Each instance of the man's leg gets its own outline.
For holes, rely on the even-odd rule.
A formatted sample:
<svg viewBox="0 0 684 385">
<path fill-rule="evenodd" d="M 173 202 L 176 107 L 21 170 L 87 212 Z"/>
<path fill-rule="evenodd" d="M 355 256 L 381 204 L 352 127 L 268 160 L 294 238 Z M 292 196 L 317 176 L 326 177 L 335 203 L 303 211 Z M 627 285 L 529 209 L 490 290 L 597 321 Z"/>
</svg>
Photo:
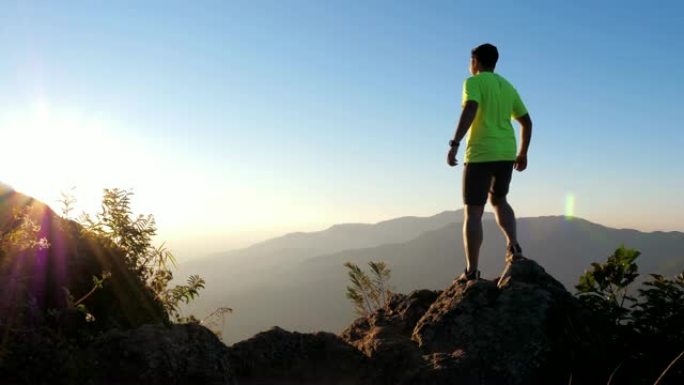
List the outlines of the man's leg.
<svg viewBox="0 0 684 385">
<path fill-rule="evenodd" d="M 516 221 L 514 211 L 508 203 L 505 197 L 497 197 L 490 193 L 490 201 L 493 205 L 497 223 L 506 238 L 507 242 L 506 254 L 505 259 L 506 263 L 503 271 L 497 283 L 497 287 L 501 288 L 510 280 L 511 266 L 514 261 L 519 260 L 523 257 L 521 248 L 518 243 L 516 236 Z"/>
<path fill-rule="evenodd" d="M 482 218 L 487 198 L 487 193 L 492 179 L 488 164 L 468 163 L 464 167 L 463 179 L 464 221 L 463 228 L 463 237 L 466 260 L 466 272 L 457 280 L 469 280 L 478 278 L 478 265 L 480 248 L 483 241 Z"/>
<path fill-rule="evenodd" d="M 523 256 L 517 240 L 516 224 L 516 220 L 514 212 L 512 208 L 506 200 L 512 176 L 513 166 L 513 162 L 496 162 L 492 164 L 494 177 L 493 182 L 489 191 L 489 199 L 494 209 L 496 220 L 507 241 L 507 259 L 519 256 Z"/>
<path fill-rule="evenodd" d="M 490 201 L 493 206 L 497 223 L 506 238 L 507 243 L 505 259 L 506 264 L 497 284 L 499 288 L 505 286 L 510 279 L 512 264 L 515 261 L 523 258 L 522 251 L 517 241 L 516 222 L 514 211 L 508 203 L 506 199 L 511 179 L 513 165 L 512 162 L 502 162 L 497 164 L 493 184 L 489 194 Z"/>
<path fill-rule="evenodd" d="M 490 193 L 489 195 L 490 201 L 493 207 L 497 224 L 505 236 L 507 242 L 507 246 L 513 246 L 518 244 L 516 230 L 516 220 L 514 212 L 512 208 L 507 201 L 505 196 L 501 197 L 497 197 Z"/>
<path fill-rule="evenodd" d="M 482 217 L 484 210 L 484 205 L 465 205 L 464 214 L 463 236 L 466 259 L 466 270 L 469 275 L 477 273 L 480 248 L 483 240 Z"/>
</svg>

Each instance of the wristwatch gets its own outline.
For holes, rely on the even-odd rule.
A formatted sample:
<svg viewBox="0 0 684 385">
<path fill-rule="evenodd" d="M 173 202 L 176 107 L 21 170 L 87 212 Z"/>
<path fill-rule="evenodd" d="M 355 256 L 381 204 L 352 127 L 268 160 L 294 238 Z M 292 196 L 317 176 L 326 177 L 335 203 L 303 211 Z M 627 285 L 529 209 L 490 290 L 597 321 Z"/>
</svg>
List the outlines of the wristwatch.
<svg viewBox="0 0 684 385">
<path fill-rule="evenodd" d="M 458 142 L 454 140 L 450 140 L 449 142 L 449 146 L 452 147 L 457 147 L 459 146 L 459 142 Z"/>
</svg>

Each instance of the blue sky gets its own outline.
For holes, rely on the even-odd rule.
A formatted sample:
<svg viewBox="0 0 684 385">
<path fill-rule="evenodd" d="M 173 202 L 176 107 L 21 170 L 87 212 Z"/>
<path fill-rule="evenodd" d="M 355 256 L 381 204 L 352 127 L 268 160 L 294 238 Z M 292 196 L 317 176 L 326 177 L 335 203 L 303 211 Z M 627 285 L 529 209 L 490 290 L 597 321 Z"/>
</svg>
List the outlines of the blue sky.
<svg viewBox="0 0 684 385">
<path fill-rule="evenodd" d="M 569 195 L 574 198 L 574 214 L 609 226 L 684 231 L 684 204 L 679 196 L 684 190 L 680 159 L 684 143 L 684 128 L 681 122 L 681 87 L 684 82 L 684 7 L 676 1 L 660 1 L 655 5 L 632 1 L 495 1 L 484 3 L 453 1 L 340 1 L 56 2 L 3 1 L 0 19 L 0 129 L 4 145 L 0 181 L 52 203 L 61 191 L 76 185 L 75 194 L 86 210 L 95 207 L 100 189 L 115 186 L 134 189 L 139 210 L 156 214 L 161 234 L 182 258 L 223 250 L 283 232 L 321 229 L 338 222 L 372 222 L 403 215 L 427 215 L 461 207 L 461 168 L 447 168 L 444 157 L 460 111 L 460 94 L 471 48 L 486 41 L 497 45 L 501 53 L 497 71 L 516 85 L 535 123 L 528 170 L 514 176 L 510 199 L 519 216 L 563 215 Z"/>
</svg>

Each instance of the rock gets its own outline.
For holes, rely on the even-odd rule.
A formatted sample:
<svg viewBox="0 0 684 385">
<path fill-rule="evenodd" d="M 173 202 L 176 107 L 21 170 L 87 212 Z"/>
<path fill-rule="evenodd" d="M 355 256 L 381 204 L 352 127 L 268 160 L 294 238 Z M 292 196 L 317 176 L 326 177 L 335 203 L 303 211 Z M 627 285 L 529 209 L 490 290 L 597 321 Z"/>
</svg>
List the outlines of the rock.
<svg viewBox="0 0 684 385">
<path fill-rule="evenodd" d="M 526 260 L 513 264 L 510 278 L 504 286 L 497 288 L 496 281 L 481 280 L 464 285 L 455 283 L 442 292 L 416 291 L 407 296 L 395 295 L 388 306 L 365 318 L 358 319 L 340 335 L 343 339 L 364 353 L 372 362 L 378 376 L 377 383 L 396 384 L 536 384 L 566 382 L 570 372 L 570 363 L 567 336 L 572 333 L 569 329 L 581 325 L 581 312 L 575 299 L 565 288 L 534 261 Z"/>
<path fill-rule="evenodd" d="M 422 353 L 417 345 L 409 339 L 417 322 L 438 296 L 439 292 L 428 290 L 418 290 L 407 295 L 397 294 L 393 295 L 386 309 L 381 309 L 367 318 L 359 318 L 340 335 L 343 339 L 362 352 L 373 361 L 374 374 L 378 382 L 387 383 L 395 383 L 423 365 Z"/>
<path fill-rule="evenodd" d="M 139 384 L 162 385 L 230 385 L 235 384 L 228 362 L 228 349 L 209 329 L 197 324 L 170 325 L 145 325 L 135 329 L 123 331 L 115 330 L 110 331 L 98 338 L 86 351 L 92 359 L 90 366 L 93 376 L 91 381 L 95 384 L 135 385 Z"/>
<path fill-rule="evenodd" d="M 235 344 L 228 348 L 230 361 L 240 385 L 270 384 L 269 385 L 287 384 L 372 385 L 370 361 L 357 350 L 332 333 L 320 332 L 313 334 L 305 334 L 286 331 L 277 326 L 268 331 L 260 333 L 249 339 Z"/>
<path fill-rule="evenodd" d="M 570 372 L 554 366 L 565 353 L 560 350 L 567 320 L 579 314 L 577 303 L 573 296 L 565 290 L 562 284 L 546 273 L 543 268 L 532 260 L 513 263 L 510 279 L 500 290 L 495 281 L 480 280 L 471 285 L 454 284 L 442 293 L 431 306 L 416 325 L 412 338 L 424 353 L 450 355 L 447 360 L 455 373 L 477 372 L 488 383 L 524 384 L 547 383 L 569 378 Z"/>
</svg>

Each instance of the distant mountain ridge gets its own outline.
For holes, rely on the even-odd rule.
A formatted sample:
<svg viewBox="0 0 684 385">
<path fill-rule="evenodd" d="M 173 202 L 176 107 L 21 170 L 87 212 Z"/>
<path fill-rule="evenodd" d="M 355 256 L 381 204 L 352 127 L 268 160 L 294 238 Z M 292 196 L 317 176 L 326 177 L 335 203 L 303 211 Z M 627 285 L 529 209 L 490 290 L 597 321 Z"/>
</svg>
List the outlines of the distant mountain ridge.
<svg viewBox="0 0 684 385">
<path fill-rule="evenodd" d="M 310 232 L 296 232 L 287 234 L 257 243 L 241 250 L 242 252 L 269 249 L 305 249 L 318 248 L 321 252 L 330 253 L 343 250 L 375 246 L 383 244 L 402 242 L 409 240 L 426 231 L 434 230 L 459 221 L 462 216 L 462 210 L 456 211 L 445 211 L 429 217 L 406 216 L 382 221 L 374 224 L 360 223 L 347 223 L 334 225 L 325 230 Z M 493 218 L 492 214 L 486 213 L 485 218 Z"/>
<path fill-rule="evenodd" d="M 379 222 L 374 224 L 351 223 L 334 225 L 325 230 L 312 232 L 295 232 L 260 242 L 245 248 L 212 255 L 208 257 L 186 262 L 181 267 L 205 272 L 204 277 L 211 280 L 235 279 L 243 283 L 260 285 L 264 283 L 260 272 L 264 269 L 276 269 L 283 264 L 299 263 L 313 257 L 334 253 L 346 250 L 365 248 L 408 241 L 427 231 L 435 230 L 458 221 L 462 215 L 462 211 L 447 211 L 428 217 L 407 216 Z M 219 259 L 222 267 L 217 270 L 213 267 Z"/>
<path fill-rule="evenodd" d="M 179 277 L 198 273 L 207 280 L 207 288 L 195 305 L 186 309 L 201 318 L 219 306 L 229 306 L 235 310 L 227 319 L 223 332 L 228 342 L 234 342 L 276 325 L 299 331 L 326 330 L 337 332 L 354 318 L 353 308 L 344 295 L 347 279 L 343 262 L 352 261 L 363 266 L 370 260 L 384 260 L 393 271 L 391 283 L 399 293 L 424 288 L 443 289 L 464 269 L 462 235 L 462 211 L 447 211 L 430 217 L 404 217 L 372 224 L 347 224 L 333 226 L 326 230 L 308 233 L 292 233 L 256 244 L 251 247 L 181 264 Z M 638 261 L 641 273 L 655 273 L 673 275 L 684 270 L 684 232 L 658 232 L 646 233 L 629 229 L 613 229 L 578 218 L 567 218 L 563 216 L 518 218 L 518 234 L 526 255 L 535 260 L 572 291 L 580 274 L 593 262 L 603 262 L 620 244 L 641 250 L 642 256 Z M 504 240 L 490 213 L 484 220 L 485 238 L 481 254 L 480 269 L 485 277 L 497 277 L 503 266 Z"/>
</svg>

